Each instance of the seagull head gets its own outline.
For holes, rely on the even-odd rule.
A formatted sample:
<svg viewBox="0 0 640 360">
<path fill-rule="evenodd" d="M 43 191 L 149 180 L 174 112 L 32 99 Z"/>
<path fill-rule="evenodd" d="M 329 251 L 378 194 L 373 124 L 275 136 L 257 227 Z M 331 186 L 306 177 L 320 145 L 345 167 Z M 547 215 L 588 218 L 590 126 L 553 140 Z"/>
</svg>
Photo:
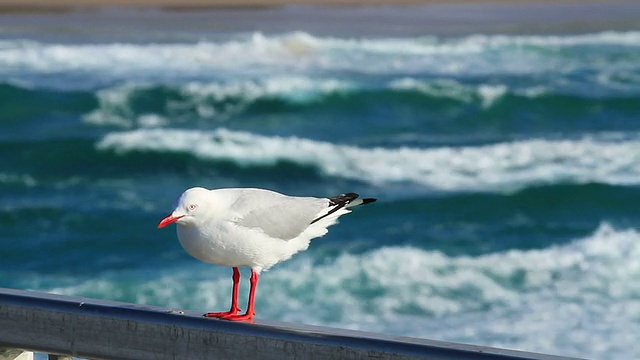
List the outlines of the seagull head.
<svg viewBox="0 0 640 360">
<path fill-rule="evenodd" d="M 194 222 L 196 217 L 202 210 L 202 206 L 205 201 L 206 196 L 210 191 L 206 189 L 197 187 L 196 188 L 192 188 L 185 191 L 178 200 L 173 212 L 161 220 L 157 227 L 161 228 L 173 223 L 184 225 L 187 225 Z"/>
</svg>

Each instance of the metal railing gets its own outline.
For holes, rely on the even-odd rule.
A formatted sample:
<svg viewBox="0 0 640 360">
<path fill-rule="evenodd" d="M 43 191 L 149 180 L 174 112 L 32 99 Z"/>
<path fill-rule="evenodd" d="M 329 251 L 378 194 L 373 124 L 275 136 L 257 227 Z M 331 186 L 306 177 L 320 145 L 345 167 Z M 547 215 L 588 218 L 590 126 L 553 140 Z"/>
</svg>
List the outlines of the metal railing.
<svg viewBox="0 0 640 360">
<path fill-rule="evenodd" d="M 340 359 L 486 359 L 553 360 L 570 359 L 564 357 L 485 347 L 314 326 L 259 320 L 252 324 L 225 321 L 203 318 L 200 313 L 103 300 L 64 296 L 45 293 L 0 288 L 0 359 L 31 359 L 29 351 L 50 354 L 49 359 L 60 359 L 71 356 L 92 359 Z"/>
</svg>

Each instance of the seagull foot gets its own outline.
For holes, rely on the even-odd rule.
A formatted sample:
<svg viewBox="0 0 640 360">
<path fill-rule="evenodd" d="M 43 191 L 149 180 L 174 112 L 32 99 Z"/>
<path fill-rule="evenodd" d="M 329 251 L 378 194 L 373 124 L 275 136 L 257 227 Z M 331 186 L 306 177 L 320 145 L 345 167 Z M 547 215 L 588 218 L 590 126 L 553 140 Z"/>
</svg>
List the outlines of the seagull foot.
<svg viewBox="0 0 640 360">
<path fill-rule="evenodd" d="M 207 317 L 222 318 L 228 316 L 234 316 L 241 310 L 239 309 L 234 309 L 234 310 L 219 312 L 211 312 L 203 314 L 203 317 Z"/>
<path fill-rule="evenodd" d="M 248 313 L 244 313 L 246 314 L 231 314 L 224 316 L 220 317 L 220 319 L 230 321 L 240 321 L 245 322 L 254 323 L 254 314 Z"/>
</svg>

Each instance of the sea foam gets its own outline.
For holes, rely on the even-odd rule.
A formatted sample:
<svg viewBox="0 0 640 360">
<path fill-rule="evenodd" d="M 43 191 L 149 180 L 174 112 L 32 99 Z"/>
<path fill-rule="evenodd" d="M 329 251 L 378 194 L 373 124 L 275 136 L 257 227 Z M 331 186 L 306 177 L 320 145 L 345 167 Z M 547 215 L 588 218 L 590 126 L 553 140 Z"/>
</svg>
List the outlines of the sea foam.
<svg viewBox="0 0 640 360">
<path fill-rule="evenodd" d="M 182 153 L 206 160 L 230 161 L 240 166 L 272 166 L 280 162 L 288 162 L 305 166 L 314 166 L 326 175 L 363 181 L 378 185 L 393 183 L 414 183 L 436 191 L 473 191 L 506 192 L 543 184 L 599 182 L 610 184 L 634 185 L 640 182 L 640 158 L 637 154 L 640 147 L 640 139 L 614 135 L 564 140 L 535 139 L 476 146 L 424 148 L 402 147 L 395 148 L 375 147 L 368 148 L 342 144 L 338 144 L 297 137 L 264 136 L 247 132 L 233 131 L 221 128 L 213 131 L 170 129 L 141 129 L 107 134 L 96 145 L 99 150 L 121 153 L 136 152 Z"/>
</svg>

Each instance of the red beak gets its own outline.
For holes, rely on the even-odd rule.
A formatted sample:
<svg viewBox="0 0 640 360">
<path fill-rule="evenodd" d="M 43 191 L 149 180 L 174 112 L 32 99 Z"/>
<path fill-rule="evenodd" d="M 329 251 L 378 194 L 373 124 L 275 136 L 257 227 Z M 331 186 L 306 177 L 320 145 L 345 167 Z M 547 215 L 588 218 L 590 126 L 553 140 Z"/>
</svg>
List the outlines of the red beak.
<svg viewBox="0 0 640 360">
<path fill-rule="evenodd" d="M 179 220 L 182 216 L 175 216 L 175 217 L 171 214 L 169 214 L 169 215 L 162 219 L 158 225 L 157 228 L 162 228 Z"/>
</svg>

